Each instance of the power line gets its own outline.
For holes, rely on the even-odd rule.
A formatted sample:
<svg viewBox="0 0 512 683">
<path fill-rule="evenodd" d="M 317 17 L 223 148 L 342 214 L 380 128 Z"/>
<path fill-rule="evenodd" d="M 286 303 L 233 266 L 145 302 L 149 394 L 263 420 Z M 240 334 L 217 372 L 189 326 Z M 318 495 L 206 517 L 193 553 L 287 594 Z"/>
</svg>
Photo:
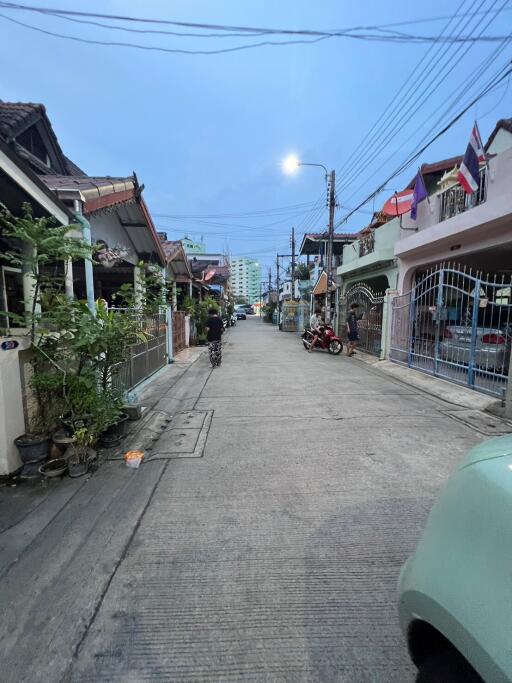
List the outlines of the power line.
<svg viewBox="0 0 512 683">
<path fill-rule="evenodd" d="M 341 219 L 337 225 L 347 221 L 356 210 L 360 208 L 373 199 L 373 197 L 379 194 L 382 190 L 390 181 L 409 167 L 416 160 L 438 139 L 442 136 L 477 102 L 495 89 L 498 85 L 512 74 L 512 68 L 509 63 L 505 72 L 498 78 L 493 79 L 495 82 L 487 86 L 466 106 L 454 117 L 450 121 L 448 124 L 416 152 L 405 161 L 388 177 L 381 183 L 377 189 L 373 192 L 354 209 Z"/>
<path fill-rule="evenodd" d="M 422 82 L 422 87 L 404 107 L 401 102 L 395 105 L 388 116 L 386 125 L 379 126 L 379 146 L 376 150 L 374 141 L 361 149 L 356 160 L 349 171 L 341 178 L 340 185 L 344 190 L 356 179 L 369 160 L 373 163 L 399 131 L 400 133 L 432 94 L 439 88 L 443 81 L 454 69 L 460 63 L 460 59 L 455 61 L 463 46 L 459 45 L 443 64 L 442 60 L 450 51 L 450 46 L 444 46 L 440 56 L 433 55 L 420 73 L 413 73 L 409 79 L 409 87 L 402 97 L 403 102 L 413 92 L 418 83 Z M 460 28 L 460 32 L 466 30 L 471 20 L 471 18 Z M 486 24 L 481 33 L 487 28 L 494 17 Z M 421 81 L 426 74 L 427 84 Z M 481 0 L 479 10 L 483 5 L 485 0 Z M 473 0 L 473 8 L 477 0 Z M 471 48 L 467 46 L 466 53 Z M 436 67 L 433 73 L 430 69 Z M 487 12 L 491 11 L 490 7 Z"/>
<path fill-rule="evenodd" d="M 438 38 L 431 36 L 417 36 L 404 34 L 384 35 L 380 33 L 374 34 L 365 34 L 355 33 L 351 30 L 342 32 L 297 31 L 285 30 L 276 31 L 270 30 L 266 33 L 274 35 L 293 35 L 316 36 L 309 39 L 300 39 L 276 41 L 268 40 L 254 43 L 208 50 L 169 48 L 160 46 L 118 41 L 104 41 L 65 34 L 35 26 L 15 19 L 0 13 L 0 17 L 10 22 L 30 30 L 49 36 L 90 45 L 98 45 L 110 47 L 117 47 L 177 54 L 204 55 L 215 55 L 241 51 L 269 46 L 286 46 L 296 44 L 314 44 L 335 37 L 341 37 L 359 40 L 383 42 L 408 43 L 424 43 L 439 42 Z M 476 42 L 495 42 L 503 40 L 503 36 L 483 36 L 479 37 L 465 36 L 447 36 L 441 40 L 451 45 L 454 41 L 459 43 Z M 42 11 L 35 8 L 21 7 L 15 7 L 6 3 L 0 3 L 0 7 L 7 9 L 27 9 L 31 11 Z M 53 11 L 41 12 L 52 17 L 62 18 L 63 12 Z"/>
<path fill-rule="evenodd" d="M 445 16 L 400 21 L 377 26 L 363 26 L 337 30 L 323 31 L 307 29 L 287 29 L 263 27 L 232 26 L 228 25 L 178 21 L 163 19 L 156 19 L 144 17 L 136 17 L 128 15 L 118 15 L 71 10 L 60 8 L 37 7 L 18 3 L 6 2 L 0 2 L 0 5 L 7 9 L 28 11 L 43 14 L 80 17 L 86 17 L 128 22 L 170 25 L 179 27 L 206 30 L 214 30 L 226 32 L 240 32 L 244 34 L 270 34 L 293 35 L 324 36 L 333 36 L 337 34 L 342 34 L 352 31 L 371 30 L 438 21 L 449 18 Z M 455 17 L 465 16 L 459 14 Z"/>
</svg>

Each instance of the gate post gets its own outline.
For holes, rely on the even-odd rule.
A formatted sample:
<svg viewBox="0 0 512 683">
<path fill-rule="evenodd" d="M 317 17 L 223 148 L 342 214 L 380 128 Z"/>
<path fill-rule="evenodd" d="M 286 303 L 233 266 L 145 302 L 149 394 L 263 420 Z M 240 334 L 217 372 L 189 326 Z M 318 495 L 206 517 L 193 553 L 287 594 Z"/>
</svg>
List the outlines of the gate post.
<svg viewBox="0 0 512 683">
<path fill-rule="evenodd" d="M 444 276 L 445 272 L 443 268 L 439 272 L 438 289 L 436 303 L 436 326 L 435 330 L 434 353 L 433 372 L 434 376 L 438 376 L 439 353 L 440 337 L 441 314 L 443 309 L 444 297 Z"/>
<path fill-rule="evenodd" d="M 391 341 L 392 319 L 392 305 L 395 298 L 398 294 L 397 289 L 387 289 L 384 296 L 383 304 L 381 330 L 381 345 L 380 360 L 384 360 L 389 359 Z"/>
<path fill-rule="evenodd" d="M 471 335 L 470 350 L 468 368 L 468 385 L 473 388 L 474 385 L 475 361 L 476 338 L 477 334 L 478 314 L 480 302 L 480 289 L 481 283 L 480 279 L 476 279 L 475 282 L 473 301 L 473 307 L 471 325 Z"/>
<path fill-rule="evenodd" d="M 505 417 L 512 418 L 512 354 L 511 352 L 509 361 L 508 380 L 506 393 L 505 400 Z"/>
<path fill-rule="evenodd" d="M 168 363 L 174 363 L 173 354 L 173 306 L 171 305 L 166 307 L 166 335 L 167 349 Z"/>
</svg>

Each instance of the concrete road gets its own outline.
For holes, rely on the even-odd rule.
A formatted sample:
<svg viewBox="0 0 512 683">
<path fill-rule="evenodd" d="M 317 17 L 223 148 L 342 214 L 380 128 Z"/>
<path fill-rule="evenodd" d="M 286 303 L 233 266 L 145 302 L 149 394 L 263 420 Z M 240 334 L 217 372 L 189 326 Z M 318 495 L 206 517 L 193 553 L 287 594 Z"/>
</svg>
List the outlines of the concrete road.
<svg viewBox="0 0 512 683">
<path fill-rule="evenodd" d="M 90 514 L 99 518 L 93 529 L 62 523 L 57 535 L 35 541 L 37 570 L 29 549 L 1 585 L 12 625 L 3 634 L 9 640 L 3 665 L 5 681 L 178 682 L 287 682 L 408 683 L 415 679 L 397 623 L 395 588 L 400 567 L 415 544 L 436 493 L 463 452 L 483 437 L 445 412 L 455 408 L 385 376 L 359 360 L 305 352 L 297 337 L 251 318 L 230 331 L 221 368 L 210 371 L 203 356 L 158 405 L 164 409 L 180 398 L 189 412 L 174 433 L 176 448 L 155 446 L 168 455 L 146 463 L 136 473 L 115 462 L 100 470 L 82 490 L 80 525 L 84 526 Z M 187 429 L 212 410 L 204 452 L 188 446 Z M 115 508 L 101 505 L 120 475 Z"/>
</svg>

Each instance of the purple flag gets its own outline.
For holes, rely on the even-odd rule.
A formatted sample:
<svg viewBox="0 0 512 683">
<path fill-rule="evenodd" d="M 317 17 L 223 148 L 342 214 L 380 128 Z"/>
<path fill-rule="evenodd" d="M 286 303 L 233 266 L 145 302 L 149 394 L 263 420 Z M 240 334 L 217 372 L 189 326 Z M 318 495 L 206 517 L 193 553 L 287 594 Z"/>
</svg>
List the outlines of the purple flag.
<svg viewBox="0 0 512 683">
<path fill-rule="evenodd" d="M 413 196 L 410 215 L 413 220 L 416 220 L 417 216 L 417 207 L 420 202 L 425 200 L 428 196 L 427 192 L 422 175 L 419 169 L 415 181 Z"/>
</svg>

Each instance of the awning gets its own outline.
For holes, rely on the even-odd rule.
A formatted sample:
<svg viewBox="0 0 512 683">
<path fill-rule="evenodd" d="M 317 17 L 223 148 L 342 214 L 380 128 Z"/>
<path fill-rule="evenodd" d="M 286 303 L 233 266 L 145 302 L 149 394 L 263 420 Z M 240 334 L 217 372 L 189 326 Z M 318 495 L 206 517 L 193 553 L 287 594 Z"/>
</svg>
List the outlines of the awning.
<svg viewBox="0 0 512 683">
<path fill-rule="evenodd" d="M 325 295 L 327 291 L 327 275 L 324 271 L 320 276 L 313 290 L 313 295 L 316 296 Z M 336 284 L 332 284 L 331 291 L 336 291 Z"/>
</svg>

